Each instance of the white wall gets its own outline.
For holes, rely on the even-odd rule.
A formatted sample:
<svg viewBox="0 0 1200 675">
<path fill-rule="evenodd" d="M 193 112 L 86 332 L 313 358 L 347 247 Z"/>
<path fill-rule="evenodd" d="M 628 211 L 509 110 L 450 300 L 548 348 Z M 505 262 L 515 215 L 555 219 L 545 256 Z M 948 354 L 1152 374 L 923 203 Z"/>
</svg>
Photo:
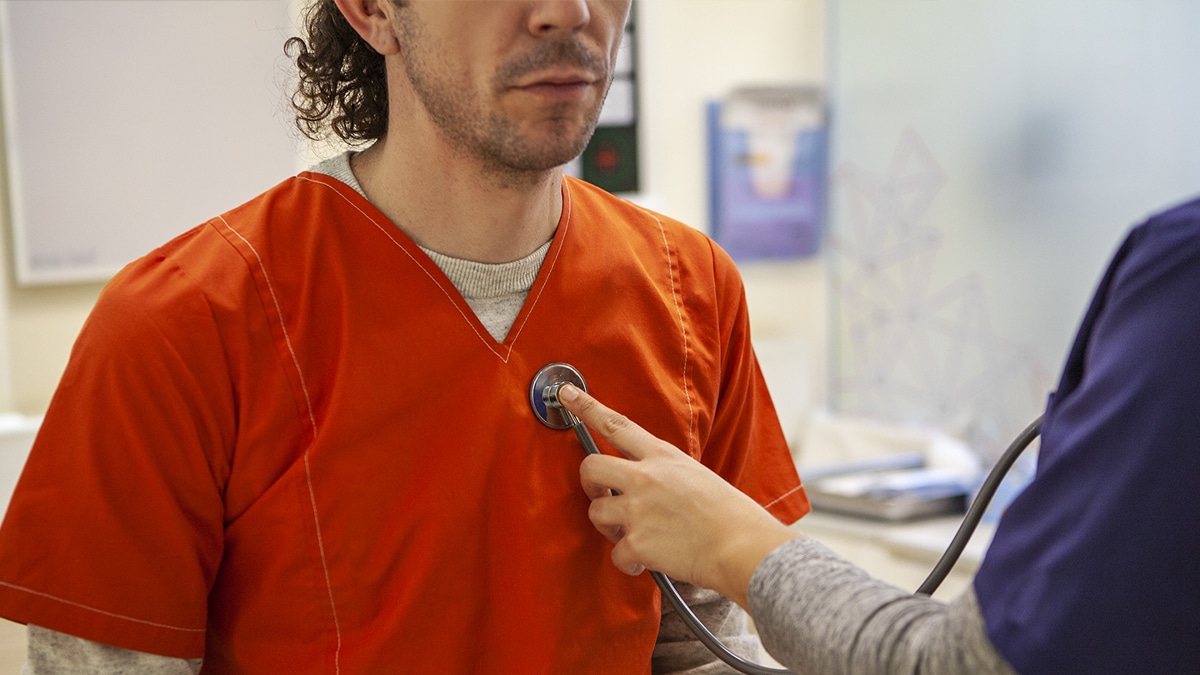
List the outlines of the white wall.
<svg viewBox="0 0 1200 675">
<path fill-rule="evenodd" d="M 655 208 L 707 231 L 704 112 L 704 103 L 742 84 L 818 82 L 824 81 L 823 0 L 638 0 L 644 165 L 645 197 Z M 823 269 L 820 262 L 755 264 L 744 268 L 756 339 L 790 436 L 812 400 L 823 399 L 825 314 Z M 101 287 L 98 283 L 34 288 L 17 287 L 12 281 L 11 258 L 5 255 L 0 302 L 0 331 L 6 326 L 10 376 L 6 387 L 0 358 L 0 408 L 36 415 L 44 412 L 66 362 L 70 348 Z M 0 203 L 0 224 L 10 240 L 7 206 Z"/>
<path fill-rule="evenodd" d="M 958 434 L 980 452 L 995 457 L 1043 409 L 1097 281 L 1125 232 L 1151 212 L 1189 198 L 1200 189 L 1200 131 L 1197 126 L 1200 3 L 1159 0 L 1100 2 L 1089 0 L 930 2 L 924 0 L 837 0 L 830 16 L 831 98 L 837 105 L 831 162 L 838 174 L 831 195 L 831 302 L 837 316 L 830 406 L 844 413 L 938 427 Z"/>
</svg>

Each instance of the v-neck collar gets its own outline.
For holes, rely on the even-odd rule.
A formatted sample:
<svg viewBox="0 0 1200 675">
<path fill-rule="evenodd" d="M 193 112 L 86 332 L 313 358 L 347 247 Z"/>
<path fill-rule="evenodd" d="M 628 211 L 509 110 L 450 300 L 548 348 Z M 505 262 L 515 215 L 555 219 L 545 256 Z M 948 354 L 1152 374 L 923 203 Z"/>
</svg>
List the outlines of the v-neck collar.
<svg viewBox="0 0 1200 675">
<path fill-rule="evenodd" d="M 305 171 L 298 178 L 331 190 L 393 244 L 411 263 L 416 265 L 442 292 L 487 349 L 497 356 L 503 363 L 508 363 L 525 327 L 536 308 L 550 278 L 554 273 L 572 221 L 572 201 L 569 183 L 564 176 L 561 185 L 563 200 L 562 212 L 548 251 L 526 299 L 503 341 L 498 341 L 491 335 L 457 288 L 442 269 L 432 260 L 428 254 L 370 202 L 360 190 L 327 172 Z"/>
</svg>

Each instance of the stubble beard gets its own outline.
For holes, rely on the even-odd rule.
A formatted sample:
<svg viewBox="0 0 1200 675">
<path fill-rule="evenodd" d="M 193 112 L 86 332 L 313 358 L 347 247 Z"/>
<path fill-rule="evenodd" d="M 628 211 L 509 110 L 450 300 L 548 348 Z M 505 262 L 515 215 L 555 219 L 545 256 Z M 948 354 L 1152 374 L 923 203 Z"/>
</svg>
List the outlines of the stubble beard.
<svg viewBox="0 0 1200 675">
<path fill-rule="evenodd" d="M 486 174 L 507 186 L 521 187 L 540 183 L 549 172 L 560 167 L 580 155 L 594 132 L 612 77 L 607 61 L 589 52 L 572 37 L 554 43 L 544 43 L 530 53 L 503 65 L 493 80 L 493 91 L 501 92 L 507 83 L 526 73 L 555 64 L 568 63 L 606 74 L 604 93 L 579 123 L 577 105 L 569 103 L 559 104 L 551 108 L 538 138 L 531 138 L 522 132 L 516 123 L 499 112 L 484 113 L 482 104 L 472 90 L 439 75 L 427 58 L 437 50 L 424 49 L 419 29 L 409 21 L 400 27 L 405 46 L 402 56 L 412 88 L 438 130 L 451 145 L 480 162 Z"/>
</svg>

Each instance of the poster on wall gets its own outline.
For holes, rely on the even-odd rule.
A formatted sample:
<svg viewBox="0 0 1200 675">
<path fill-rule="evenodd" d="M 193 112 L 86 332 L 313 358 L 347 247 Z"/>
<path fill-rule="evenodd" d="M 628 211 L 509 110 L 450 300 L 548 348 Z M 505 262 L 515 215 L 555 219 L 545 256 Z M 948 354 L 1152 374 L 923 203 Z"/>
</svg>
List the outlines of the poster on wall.
<svg viewBox="0 0 1200 675">
<path fill-rule="evenodd" d="M 816 87 L 790 86 L 739 89 L 708 106 L 708 122 L 711 214 L 714 238 L 736 260 L 809 257 L 820 251 L 825 175 L 825 132 L 822 92 Z"/>
</svg>

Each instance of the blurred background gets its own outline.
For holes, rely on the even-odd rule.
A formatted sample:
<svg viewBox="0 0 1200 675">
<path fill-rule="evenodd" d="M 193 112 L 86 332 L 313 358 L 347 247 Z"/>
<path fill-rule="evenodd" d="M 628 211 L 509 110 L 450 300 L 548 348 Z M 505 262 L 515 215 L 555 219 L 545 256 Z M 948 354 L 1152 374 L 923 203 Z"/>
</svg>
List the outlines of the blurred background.
<svg viewBox="0 0 1200 675">
<path fill-rule="evenodd" d="M 986 464 L 1042 408 L 1098 276 L 1125 231 L 1148 214 L 1200 192 L 1200 79 L 1199 2 L 1168 0 L 636 0 L 616 85 L 594 146 L 572 170 L 729 243 L 746 281 L 755 343 L 786 433 L 802 469 L 848 458 L 829 439 L 873 429 L 884 452 L 912 429 L 951 438 Z M 0 171 L 0 412 L 12 438 L 0 456 L 0 488 L 10 490 L 29 440 L 65 366 L 70 347 L 107 277 L 127 261 L 339 149 L 300 142 L 287 112 L 290 70 L 281 43 L 295 32 L 297 8 L 291 0 L 0 0 L 0 92 L 4 129 Z M 727 200 L 751 167 L 763 166 L 783 156 L 779 188 L 746 195 L 750 215 L 776 218 L 765 233 L 730 215 Z M 772 238 L 800 234 L 809 242 L 798 249 L 772 247 Z M 782 106 L 792 113 L 783 121 L 770 116 Z"/>
</svg>

